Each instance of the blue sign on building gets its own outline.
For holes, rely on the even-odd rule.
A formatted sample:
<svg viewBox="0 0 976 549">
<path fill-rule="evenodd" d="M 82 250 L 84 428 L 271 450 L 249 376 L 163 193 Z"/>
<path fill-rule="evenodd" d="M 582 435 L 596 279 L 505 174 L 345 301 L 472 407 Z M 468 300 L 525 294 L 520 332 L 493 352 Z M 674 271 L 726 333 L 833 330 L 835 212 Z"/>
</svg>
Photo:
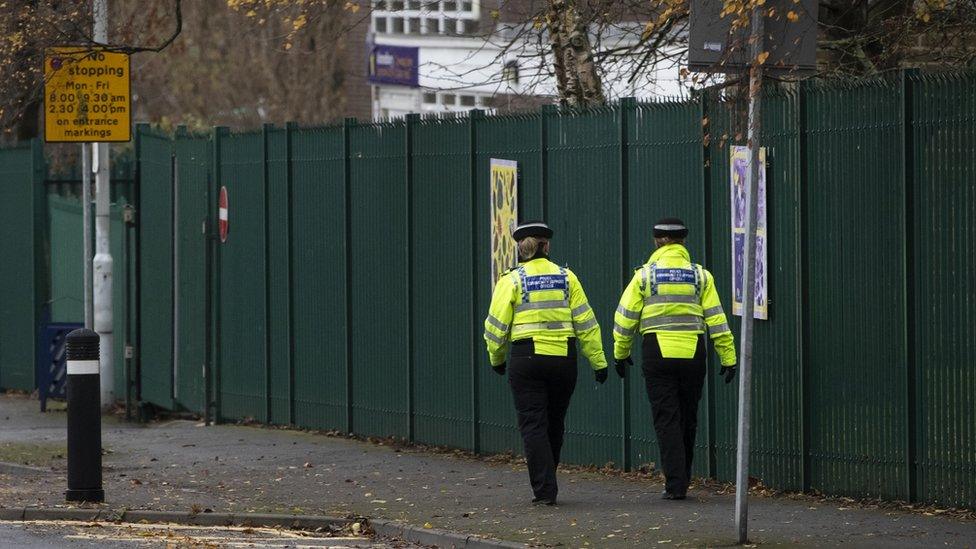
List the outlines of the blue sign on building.
<svg viewBox="0 0 976 549">
<path fill-rule="evenodd" d="M 369 76 L 369 82 L 373 84 L 388 84 L 415 87 L 419 86 L 418 78 L 419 52 L 418 47 L 402 47 L 379 45 L 373 45 L 370 52 L 368 72 Z"/>
</svg>

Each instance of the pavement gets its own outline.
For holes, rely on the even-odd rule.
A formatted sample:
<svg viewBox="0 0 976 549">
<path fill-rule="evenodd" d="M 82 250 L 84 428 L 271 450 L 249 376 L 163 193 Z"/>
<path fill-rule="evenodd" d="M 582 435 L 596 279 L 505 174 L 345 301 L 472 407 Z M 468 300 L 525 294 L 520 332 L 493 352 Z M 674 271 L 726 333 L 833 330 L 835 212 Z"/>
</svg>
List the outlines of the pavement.
<svg viewBox="0 0 976 549">
<path fill-rule="evenodd" d="M 184 512 L 281 513 L 390 519 L 422 529 L 443 530 L 540 546 L 593 547 L 681 546 L 686 547 L 734 546 L 733 495 L 707 487 L 695 488 L 686 502 L 661 501 L 662 484 L 652 478 L 623 478 L 591 472 L 560 472 L 560 506 L 535 508 L 527 503 L 531 496 L 523 463 L 425 451 L 290 430 L 230 425 L 204 427 L 200 422 L 177 420 L 135 426 L 107 417 L 103 422 L 105 508 L 145 509 Z M 852 502 L 798 496 L 790 497 L 753 497 L 750 501 L 750 542 L 762 546 L 976 547 L 976 520 L 957 514 L 859 506 Z M 0 397 L 0 461 L 14 462 L 34 469 L 0 468 L 0 508 L 65 508 L 65 413 L 39 414 L 37 401 L 10 395 Z"/>
</svg>

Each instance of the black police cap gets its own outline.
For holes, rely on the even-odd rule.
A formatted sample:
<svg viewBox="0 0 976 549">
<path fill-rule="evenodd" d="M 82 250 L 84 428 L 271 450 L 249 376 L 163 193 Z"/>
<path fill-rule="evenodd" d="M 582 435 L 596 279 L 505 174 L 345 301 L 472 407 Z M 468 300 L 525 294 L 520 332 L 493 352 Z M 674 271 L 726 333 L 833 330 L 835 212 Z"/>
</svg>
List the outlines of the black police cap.
<svg viewBox="0 0 976 549">
<path fill-rule="evenodd" d="M 669 237 L 684 238 L 688 235 L 688 230 L 683 221 L 678 218 L 670 217 L 660 219 L 654 226 L 653 234 L 655 238 Z"/>
<path fill-rule="evenodd" d="M 553 235 L 553 230 L 545 223 L 541 221 L 528 221 L 517 226 L 513 233 L 513 237 L 517 242 L 528 237 L 540 237 L 548 239 L 551 239 Z"/>
</svg>

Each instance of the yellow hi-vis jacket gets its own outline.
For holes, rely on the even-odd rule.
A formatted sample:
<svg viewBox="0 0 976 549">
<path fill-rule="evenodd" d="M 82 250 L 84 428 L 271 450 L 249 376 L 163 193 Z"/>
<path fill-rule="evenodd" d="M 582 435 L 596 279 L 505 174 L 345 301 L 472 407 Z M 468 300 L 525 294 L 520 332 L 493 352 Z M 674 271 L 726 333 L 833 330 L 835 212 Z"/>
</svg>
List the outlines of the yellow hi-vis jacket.
<svg viewBox="0 0 976 549">
<path fill-rule="evenodd" d="M 639 268 L 622 295 L 615 314 L 614 337 L 614 355 L 618 360 L 630 356 L 633 339 L 638 330 L 641 334 L 656 333 L 663 358 L 693 358 L 696 351 L 698 336 L 704 333 L 706 325 L 723 367 L 736 364 L 736 355 L 733 336 L 730 330 L 711 274 L 700 265 L 691 263 L 688 250 L 682 244 L 668 244 L 656 250 L 645 265 Z"/>
<path fill-rule="evenodd" d="M 536 258 L 523 263 L 503 275 L 496 284 L 485 325 L 484 335 L 491 365 L 496 366 L 505 362 L 509 342 L 530 338 L 534 340 L 535 354 L 555 356 L 568 356 L 568 339 L 575 336 L 580 343 L 581 349 L 594 370 L 606 368 L 607 362 L 603 350 L 600 327 L 579 281 L 573 272 L 544 258 Z"/>
</svg>

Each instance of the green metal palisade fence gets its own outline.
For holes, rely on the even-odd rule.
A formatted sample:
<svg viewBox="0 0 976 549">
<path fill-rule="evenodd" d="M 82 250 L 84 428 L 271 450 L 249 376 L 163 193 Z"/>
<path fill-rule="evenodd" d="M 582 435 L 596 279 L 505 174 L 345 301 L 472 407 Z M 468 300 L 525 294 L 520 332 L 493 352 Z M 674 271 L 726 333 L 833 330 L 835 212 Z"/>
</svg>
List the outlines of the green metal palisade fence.
<svg viewBox="0 0 976 549">
<path fill-rule="evenodd" d="M 292 192 L 289 217 L 292 234 L 290 264 L 292 329 L 290 333 L 294 423 L 316 429 L 346 429 L 349 382 L 347 365 L 348 337 L 346 230 L 347 220 L 344 143 L 345 127 L 339 126 L 319 129 L 292 129 L 290 173 Z"/>
<path fill-rule="evenodd" d="M 46 169 L 41 142 L 35 140 L 8 148 L 0 148 L 0 221 L 4 225 L 0 242 L 0 388 L 31 391 L 35 386 L 34 366 L 36 349 L 36 335 L 41 319 L 43 306 L 48 300 L 49 247 L 44 182 Z"/>
<path fill-rule="evenodd" d="M 430 119 L 413 116 L 397 122 L 307 128 L 266 126 L 259 131 L 168 136 L 140 126 L 137 149 L 140 234 L 139 349 L 142 400 L 159 406 L 201 412 L 209 401 L 221 421 L 242 419 L 411 440 L 488 452 L 520 451 L 508 384 L 487 369 L 481 325 L 489 300 L 489 160 L 499 158 L 518 161 L 520 219 L 545 218 L 557 230 L 552 257 L 578 273 L 601 323 L 607 353 L 611 348 L 612 313 L 623 285 L 652 252 L 651 225 L 660 216 L 675 214 L 689 223 L 691 255 L 713 272 L 726 309 L 731 310 L 729 149 L 744 133 L 741 106 L 710 93 L 689 101 L 620 104 L 583 111 L 547 107 L 536 113 Z M 889 79 L 844 83 L 808 83 L 765 93 L 763 142 L 767 149 L 770 320 L 756 323 L 752 474 L 772 488 L 976 507 L 976 166 L 976 74 L 926 75 L 910 72 Z M 658 451 L 639 367 L 598 387 L 584 362 L 567 423 L 565 461 L 635 467 L 658 461 Z M 713 355 L 699 417 L 695 474 L 730 481 L 734 475 L 736 388 L 719 382 Z M 31 148 L 0 150 L 1 202 L 10 232 L 28 238 L 38 215 L 26 182 L 32 177 Z M 0 386 L 30 388 L 32 347 L 24 348 L 25 324 L 4 313 L 0 344 Z M 4 263 L 1 280 L 20 283 L 19 292 L 0 285 L 4 309 L 37 315 L 21 286 L 47 271 L 37 242 L 5 239 L 5 254 L 35 254 L 34 271 Z M 215 245 L 216 197 L 222 185 L 229 190 L 229 239 Z"/>
<path fill-rule="evenodd" d="M 842 489 L 851 495 L 906 499 L 907 474 L 906 369 L 905 249 L 906 197 L 903 151 L 904 122 L 901 86 L 896 82 L 868 81 L 837 88 L 811 87 L 803 98 L 808 101 L 806 127 L 808 151 L 805 196 L 808 232 L 804 247 L 809 260 L 806 274 L 808 348 L 811 413 L 808 454 L 811 486 L 829 494 Z"/>
<path fill-rule="evenodd" d="M 906 171 L 912 226 L 907 234 L 909 280 L 908 309 L 911 319 L 908 345 L 913 369 L 905 399 L 915 399 L 910 408 L 901 411 L 915 438 L 909 466 L 915 466 L 915 485 L 909 485 L 919 500 L 976 507 L 976 416 L 973 412 L 976 395 L 976 359 L 972 358 L 976 339 L 976 92 L 976 74 L 970 73 L 933 77 L 908 76 L 905 84 L 910 93 L 905 99 L 906 111 L 912 120 L 907 137 L 911 146 L 906 152 Z"/>
<path fill-rule="evenodd" d="M 535 114 L 428 119 L 412 116 L 397 122 L 310 128 L 288 127 L 221 136 L 209 192 L 229 188 L 230 238 L 218 247 L 218 278 L 213 297 L 218 416 L 385 436 L 490 452 L 520 450 L 507 383 L 487 373 L 480 325 L 488 302 L 488 161 L 494 157 L 519 161 L 520 218 L 545 218 L 556 229 L 553 257 L 577 271 L 600 318 L 609 353 L 614 304 L 624 284 L 652 250 L 649 227 L 658 216 L 677 214 L 691 225 L 690 249 L 716 276 L 719 292 L 730 309 L 730 215 L 728 149 L 743 128 L 738 106 L 709 94 L 692 101 L 621 104 L 583 112 L 549 107 Z M 771 320 L 757 323 L 753 475 L 773 488 L 976 506 L 976 424 L 970 412 L 976 394 L 974 268 L 976 139 L 973 134 L 972 74 L 922 77 L 913 73 L 892 79 L 840 84 L 808 84 L 766 93 L 764 140 L 767 149 Z M 658 450 L 638 368 L 623 382 L 597 386 L 584 366 L 567 422 L 566 461 L 634 467 L 657 461 Z M 701 410 L 695 474 L 731 481 L 734 471 L 736 390 L 717 381 L 712 366 Z M 143 305 L 143 340 L 166 334 L 167 314 L 149 315 Z M 159 402 L 199 411 L 202 401 L 187 385 L 188 398 Z M 204 347 L 177 342 L 191 364 L 203 363 Z M 143 344 L 143 383 L 156 374 Z M 187 138 L 177 136 L 171 146 L 179 151 Z M 143 273 L 143 296 L 154 289 Z"/>
<path fill-rule="evenodd" d="M 141 399 L 167 409 L 179 406 L 174 400 L 173 339 L 174 329 L 173 248 L 174 243 L 173 218 L 173 141 L 160 133 L 139 125 L 136 137 L 138 175 L 139 263 L 138 307 L 139 327 L 137 351 L 140 375 Z"/>
<path fill-rule="evenodd" d="M 0 312 L 0 388 L 31 391 L 36 387 L 35 364 L 40 326 L 45 317 L 54 322 L 83 322 L 82 273 L 82 204 L 75 195 L 80 193 L 80 173 L 50 174 L 41 142 L 37 140 L 0 150 L 0 217 L 5 225 L 0 245 Z M 117 395 L 124 395 L 125 379 L 122 373 L 125 325 L 126 289 L 124 278 L 133 256 L 126 252 L 121 203 L 126 203 L 131 186 L 130 165 L 125 158 L 113 166 L 113 200 L 119 204 L 112 204 L 112 250 L 115 261 L 114 315 L 117 320 L 115 362 L 120 369 L 115 379 Z"/>
<path fill-rule="evenodd" d="M 84 320 L 83 281 L 83 221 L 81 200 L 49 193 L 47 198 L 51 255 L 50 260 L 50 319 L 54 322 L 69 322 L 82 324 Z M 128 270 L 133 268 L 132 243 L 128 251 L 123 249 L 126 242 L 121 205 L 111 204 L 111 249 L 113 256 L 113 315 L 116 320 L 114 360 L 118 372 L 115 376 L 115 394 L 124 399 L 125 384 L 124 365 L 126 289 L 125 279 Z"/>
</svg>

